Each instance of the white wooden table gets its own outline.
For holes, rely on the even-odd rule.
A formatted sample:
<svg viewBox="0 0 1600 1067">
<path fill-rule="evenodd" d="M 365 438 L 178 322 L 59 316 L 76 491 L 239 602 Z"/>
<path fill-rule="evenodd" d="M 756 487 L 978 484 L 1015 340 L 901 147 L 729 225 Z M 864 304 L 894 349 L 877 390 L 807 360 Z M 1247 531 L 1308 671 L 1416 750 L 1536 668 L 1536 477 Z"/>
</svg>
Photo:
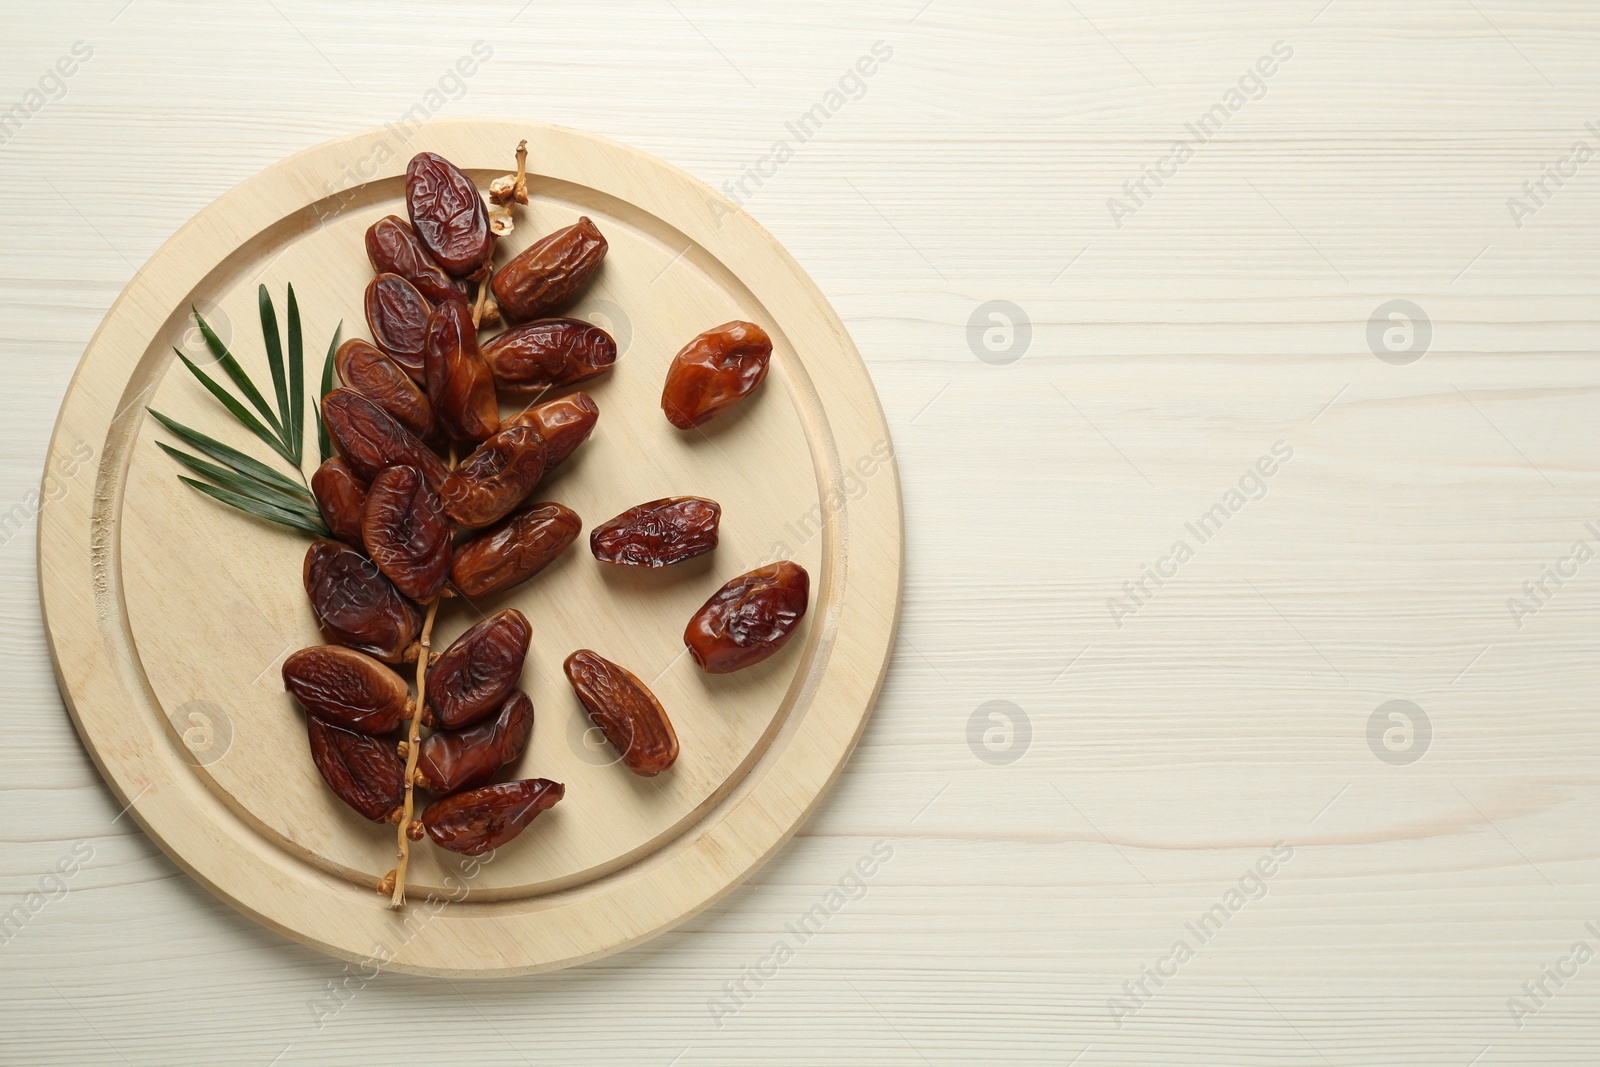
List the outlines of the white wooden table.
<svg viewBox="0 0 1600 1067">
<path fill-rule="evenodd" d="M 24 909 L 0 939 L 0 1062 L 259 1065 L 456 1062 L 566 1064 L 1593 1064 L 1600 1061 L 1600 735 L 1595 657 L 1600 538 L 1597 185 L 1600 180 L 1600 10 L 1581 0 L 1307 0 L 1159 5 L 1102 1 L 738 4 L 697 0 L 432 6 L 286 1 L 200 6 L 159 0 L 27 5 L 10 0 L 0 58 L 0 140 L 0 440 L 0 638 L 7 678 L 0 910 Z M 904 482 L 909 556 L 901 639 L 873 724 L 823 810 L 755 881 L 681 929 L 617 958 L 552 976 L 471 985 L 356 972 L 235 915 L 153 849 L 101 784 L 62 709 L 39 624 L 31 515 L 55 410 L 89 335 L 130 275 L 192 212 L 265 165 L 334 135 L 426 114 L 525 117 L 582 127 L 637 145 L 738 194 L 828 292 L 870 364 L 889 418 Z M 876 849 L 874 873 L 804 939 L 789 928 Z M 451 73 L 482 41 L 474 74 Z"/>
</svg>

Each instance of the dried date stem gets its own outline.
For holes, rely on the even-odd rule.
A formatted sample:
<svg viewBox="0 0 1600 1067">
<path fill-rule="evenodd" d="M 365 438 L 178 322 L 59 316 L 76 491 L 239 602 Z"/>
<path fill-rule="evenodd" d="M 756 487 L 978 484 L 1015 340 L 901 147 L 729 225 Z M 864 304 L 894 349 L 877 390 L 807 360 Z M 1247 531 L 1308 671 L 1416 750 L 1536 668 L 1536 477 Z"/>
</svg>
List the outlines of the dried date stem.
<svg viewBox="0 0 1600 1067">
<path fill-rule="evenodd" d="M 480 327 L 483 317 L 490 287 L 490 281 L 493 275 L 493 251 L 485 263 L 478 281 L 478 293 L 471 317 L 475 329 Z"/>
<path fill-rule="evenodd" d="M 398 864 L 393 872 L 394 880 L 389 907 L 397 909 L 404 905 L 405 880 L 411 841 L 408 831 L 413 820 L 415 780 L 420 749 L 420 734 L 421 716 L 426 693 L 426 678 L 432 630 L 439 606 L 439 598 L 435 597 L 428 604 L 420 640 L 420 654 L 417 660 L 416 685 L 416 700 L 407 729 L 408 739 L 407 744 L 403 808 L 398 825 Z"/>
<path fill-rule="evenodd" d="M 391 894 L 390 907 L 396 910 L 404 905 L 405 878 L 411 841 L 419 839 L 410 837 L 413 822 L 415 785 L 418 775 L 417 766 L 420 755 L 420 726 L 426 698 L 426 676 L 438 654 L 431 653 L 431 632 L 442 597 L 453 594 L 446 590 L 428 603 L 420 637 L 416 645 L 416 694 L 413 712 L 407 727 L 407 740 L 400 742 L 397 748 L 406 765 L 403 777 L 403 807 L 396 814 L 398 829 L 398 865 L 379 884 L 379 892 Z M 457 464 L 457 449 L 452 441 L 448 454 L 448 469 L 454 469 Z"/>
<path fill-rule="evenodd" d="M 515 175 L 504 175 L 493 180 L 489 187 L 489 196 L 491 203 L 488 213 L 491 231 L 498 236 L 507 236 L 513 231 L 515 223 L 512 214 L 512 204 L 528 205 L 529 201 L 526 188 L 527 141 L 522 139 L 516 150 L 517 170 Z"/>
</svg>

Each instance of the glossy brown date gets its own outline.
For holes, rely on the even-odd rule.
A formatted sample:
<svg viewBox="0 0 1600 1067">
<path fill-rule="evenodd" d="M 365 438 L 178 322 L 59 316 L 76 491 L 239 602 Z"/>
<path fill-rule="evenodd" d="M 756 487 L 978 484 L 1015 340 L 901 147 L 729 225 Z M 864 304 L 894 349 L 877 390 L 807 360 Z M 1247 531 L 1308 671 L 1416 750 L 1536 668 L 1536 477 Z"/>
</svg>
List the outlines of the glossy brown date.
<svg viewBox="0 0 1600 1067">
<path fill-rule="evenodd" d="M 487 618 L 462 634 L 429 669 L 426 680 L 426 725 L 453 730 L 469 726 L 495 710 L 514 689 L 522 672 L 531 637 L 531 628 L 525 616 L 515 609 L 506 609 Z"/>
<path fill-rule="evenodd" d="M 382 470 L 403 464 L 418 469 L 436 492 L 450 473 L 438 456 L 374 402 L 349 389 L 336 389 L 324 398 L 322 412 L 332 442 L 349 468 L 359 479 L 370 483 Z"/>
<path fill-rule="evenodd" d="M 483 348 L 483 356 L 500 387 L 513 391 L 538 391 L 588 380 L 610 369 L 617 357 L 617 348 L 613 339 L 600 327 L 579 319 L 548 317 L 511 328 L 493 337 Z"/>
<path fill-rule="evenodd" d="M 543 503 L 515 514 L 487 532 L 457 548 L 451 567 L 450 580 L 461 593 L 469 597 L 486 596 L 512 587 L 532 577 L 559 556 L 576 538 L 581 529 L 581 519 L 569 509 L 557 503 Z"/>
<path fill-rule="evenodd" d="M 439 491 L 445 512 L 453 521 L 469 529 L 482 529 L 502 519 L 524 501 L 538 483 L 546 467 L 546 444 L 537 431 L 524 425 L 500 430 L 486 440 L 451 472 Z"/>
<path fill-rule="evenodd" d="M 596 725 L 620 755 L 624 764 L 637 776 L 652 777 L 670 768 L 678 756 L 679 744 L 669 718 L 659 702 L 643 683 L 629 671 L 589 650 L 578 650 L 569 655 L 564 664 L 564 671 L 574 691 Z"/>
<path fill-rule="evenodd" d="M 424 374 L 424 348 L 428 319 L 432 306 L 409 281 L 396 274 L 379 274 L 367 287 L 364 303 L 368 325 L 377 346 L 392 358 L 415 382 L 422 383 Z"/>
<path fill-rule="evenodd" d="M 546 471 L 551 470 L 567 459 L 592 433 L 598 420 L 599 409 L 587 392 L 579 391 L 568 396 L 532 406 L 506 420 L 502 426 L 527 426 L 535 430 L 544 438 L 546 445 Z"/>
<path fill-rule="evenodd" d="M 341 458 L 336 456 L 323 463 L 313 475 L 310 484 L 313 496 L 328 528 L 336 538 L 359 548 L 364 546 L 361 531 L 361 519 L 367 492 L 367 482 L 357 478 Z"/>
<path fill-rule="evenodd" d="M 353 338 L 341 344 L 335 355 L 335 365 L 340 379 L 346 387 L 366 397 L 380 407 L 397 422 L 420 440 L 426 442 L 438 435 L 439 427 L 428 399 L 408 373 L 379 349 L 364 340 Z"/>
<path fill-rule="evenodd" d="M 363 538 L 370 558 L 404 595 L 424 603 L 436 597 L 443 587 L 451 562 L 451 529 L 437 495 L 429 488 L 421 473 L 412 467 L 396 466 L 383 471 L 372 481 L 363 515 Z"/>
<path fill-rule="evenodd" d="M 494 238 L 483 199 L 473 182 L 451 163 L 436 153 L 424 152 L 413 157 L 407 169 L 407 205 L 413 232 L 441 267 L 455 277 L 466 277 L 476 272 L 489 260 L 494 248 Z"/>
<path fill-rule="evenodd" d="M 499 411 L 494 379 L 480 352 L 470 310 L 465 302 L 447 301 L 435 308 L 428 320 L 425 345 L 425 380 L 429 400 L 444 431 L 452 440 L 475 443 L 483 441 L 499 428 Z"/>
<path fill-rule="evenodd" d="M 438 797 L 482 785 L 490 781 L 498 770 L 520 758 L 528 743 L 533 726 L 533 706 L 525 693 L 516 690 L 502 704 L 497 714 L 464 731 L 436 731 L 421 743 L 417 768 L 423 778 L 419 783 Z"/>
<path fill-rule="evenodd" d="M 480 855 L 502 846 L 514 838 L 539 814 L 561 800 L 564 795 L 564 785 L 545 779 L 531 779 L 484 786 L 455 794 L 432 803 L 422 817 L 424 828 L 433 841 L 442 848 L 465 855 Z"/>
<path fill-rule="evenodd" d="M 349 731 L 312 716 L 308 718 L 308 735 L 313 762 L 332 791 L 348 805 L 366 818 L 376 822 L 397 822 L 403 809 L 404 769 L 392 741 Z"/>
<path fill-rule="evenodd" d="M 676 355 L 669 369 L 661 400 L 662 409 L 671 423 L 681 429 L 690 429 L 700 425 L 736 404 L 755 389 L 767 374 L 773 345 L 765 329 L 753 323 L 733 320 L 697 336 Z"/>
<path fill-rule="evenodd" d="M 341 542 L 321 538 L 309 547 L 303 569 L 303 581 L 320 630 L 327 640 L 368 654 L 392 665 L 413 658 L 423 618 L 417 606 L 405 597 L 365 554 Z"/>
<path fill-rule="evenodd" d="M 684 641 L 694 661 L 709 674 L 725 674 L 758 663 L 777 652 L 790 639 L 808 607 L 809 576 L 801 566 L 787 560 L 750 571 L 728 582 L 701 607 L 686 627 Z"/>
<path fill-rule="evenodd" d="M 585 215 L 575 224 L 554 232 L 534 243 L 495 272 L 492 282 L 493 294 L 502 314 L 509 322 L 523 322 L 560 311 L 574 301 L 589 283 L 606 255 L 608 243 L 593 222 Z"/>
<path fill-rule="evenodd" d="M 359 651 L 336 645 L 320 645 L 299 650 L 284 660 L 282 675 L 286 690 L 313 715 L 341 728 L 368 735 L 390 734 L 410 715 L 413 705 L 407 685 L 390 667 Z"/>
<path fill-rule="evenodd" d="M 690 496 L 659 499 L 633 507 L 594 529 L 591 534 L 591 549 L 596 559 L 608 563 L 651 568 L 658 568 L 709 553 L 717 547 L 721 507 L 713 500 Z"/>
<path fill-rule="evenodd" d="M 406 279 L 425 297 L 434 302 L 450 299 L 467 299 L 462 285 L 445 272 L 422 245 L 408 222 L 396 216 L 390 215 L 373 224 L 366 232 L 365 243 L 368 257 L 376 273 L 396 274 Z"/>
</svg>

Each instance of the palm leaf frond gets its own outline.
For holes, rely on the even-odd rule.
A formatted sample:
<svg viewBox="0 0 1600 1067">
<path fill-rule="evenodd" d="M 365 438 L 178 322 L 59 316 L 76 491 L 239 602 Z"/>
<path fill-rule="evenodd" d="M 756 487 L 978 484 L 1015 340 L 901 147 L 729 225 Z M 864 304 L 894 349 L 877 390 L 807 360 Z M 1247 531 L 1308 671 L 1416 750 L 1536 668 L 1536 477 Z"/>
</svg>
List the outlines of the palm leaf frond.
<svg viewBox="0 0 1600 1067">
<path fill-rule="evenodd" d="M 288 428 L 288 444 L 293 454 L 293 461 L 297 467 L 301 466 L 303 458 L 305 394 L 302 323 L 293 287 L 289 285 L 287 289 L 287 345 L 289 384 L 289 405 L 285 412 Z"/>
<path fill-rule="evenodd" d="M 274 431 L 281 434 L 283 429 L 277 417 L 260 392 L 225 344 L 215 333 L 197 309 L 191 309 L 209 349 L 235 386 L 240 390 Z"/>
<path fill-rule="evenodd" d="M 152 417 L 198 455 L 158 442 L 165 452 L 198 478 L 179 475 L 179 480 L 211 498 L 250 515 L 319 537 L 331 536 L 303 472 L 306 408 L 303 325 L 293 285 L 287 287 L 286 338 L 280 332 L 275 306 L 264 284 L 257 291 L 264 348 L 277 404 L 274 410 L 233 354 L 197 309 L 191 309 L 210 352 L 244 401 L 182 353 L 174 350 L 187 369 L 237 422 L 291 465 L 294 479 L 234 448 L 147 407 Z M 340 329 L 336 328 L 323 368 L 321 394 L 312 398 L 320 454 L 325 463 L 333 453 L 320 401 L 332 388 Z"/>
<path fill-rule="evenodd" d="M 241 474 L 272 486 L 312 504 L 312 498 L 307 488 L 289 479 L 249 456 L 187 427 L 152 409 L 147 409 L 164 427 L 201 453 L 231 468 Z"/>
<path fill-rule="evenodd" d="M 282 346 L 275 309 L 265 283 L 258 286 L 258 303 L 261 326 L 268 364 L 276 396 L 279 437 L 285 448 L 284 453 L 293 463 L 293 428 L 289 418 L 290 401 Z"/>
<path fill-rule="evenodd" d="M 158 445 L 170 456 L 194 472 L 224 488 L 285 510 L 297 512 L 312 520 L 320 520 L 320 512 L 313 506 L 274 487 L 229 469 L 212 464 L 159 441 Z"/>
<path fill-rule="evenodd" d="M 322 412 L 322 402 L 333 389 L 336 351 L 339 346 L 342 327 L 342 321 L 337 327 L 329 346 L 322 373 L 318 400 L 314 402 L 318 430 L 319 450 L 322 463 L 326 463 L 332 457 L 332 447 L 324 416 Z"/>
<path fill-rule="evenodd" d="M 293 454 L 284 447 L 279 438 L 256 418 L 235 398 L 202 371 L 180 351 L 174 349 L 175 353 L 187 368 L 238 421 L 287 460 L 293 461 Z"/>
<path fill-rule="evenodd" d="M 311 520 L 302 513 L 289 511 L 231 491 L 179 475 L 179 480 L 201 492 L 239 510 L 278 524 L 301 530 L 318 537 L 328 537 L 328 531 L 321 523 Z"/>
</svg>

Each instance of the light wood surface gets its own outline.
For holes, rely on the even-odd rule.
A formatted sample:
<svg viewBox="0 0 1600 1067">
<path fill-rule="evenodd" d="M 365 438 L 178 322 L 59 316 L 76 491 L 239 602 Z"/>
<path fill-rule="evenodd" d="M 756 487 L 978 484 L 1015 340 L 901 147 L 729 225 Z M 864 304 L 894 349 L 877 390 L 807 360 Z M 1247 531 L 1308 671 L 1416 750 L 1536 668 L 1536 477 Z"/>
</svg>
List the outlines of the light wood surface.
<svg viewBox="0 0 1600 1067">
<path fill-rule="evenodd" d="M 738 178 L 879 39 L 894 56 L 745 200 L 839 310 L 883 397 L 905 491 L 907 583 L 897 651 L 865 738 L 817 815 L 749 885 L 653 943 L 562 974 L 466 984 L 387 973 L 369 980 L 236 915 L 161 856 L 100 783 L 57 698 L 37 611 L 31 527 L 0 548 L 10 693 L 4 769 L 11 812 L 0 887 L 16 905 L 79 843 L 92 854 L 3 951 L 0 1058 L 25 1063 L 313 1064 L 396 1055 L 513 1064 L 1068 1064 L 1590 1065 L 1600 1059 L 1598 963 L 1589 962 L 1518 1028 L 1507 1002 L 1560 963 L 1599 913 L 1594 562 L 1517 627 L 1506 604 L 1596 524 L 1597 162 L 1588 163 L 1518 229 L 1505 202 L 1567 153 L 1595 115 L 1597 12 L 1578 0 L 1147 4 L 906 2 L 775 7 L 699 2 L 453 7 L 288 4 L 217 8 L 142 0 L 29 10 L 8 22 L 3 67 L 14 100 L 80 38 L 96 53 L 0 152 L 6 414 L 0 502 L 36 490 L 55 411 L 94 328 L 137 268 L 196 210 L 266 165 L 327 139 L 402 117 L 479 38 L 496 50 L 441 116 L 528 116 L 594 131 L 660 156 L 715 186 Z M 1282 39 L 1295 50 L 1267 86 L 1118 229 L 1105 206 Z M 1281 439 L 1295 456 L 1119 630 L 1105 607 Z M 1106 1008 L 1282 840 L 1294 856 L 1119 1030 Z M 894 855 L 719 1027 L 712 1004 L 881 839 Z M 1427 755 L 1406 767 L 1380 761 L 1366 741 L 1372 712 L 1392 698 L 1419 704 L 1434 727 Z M 1403 367 L 1373 357 L 1367 320 L 1392 298 L 1423 306 L 1434 329 L 1428 353 Z M 968 318 L 991 298 L 1018 303 L 1034 326 L 1026 354 L 1006 366 L 973 358 Z M 979 760 L 966 741 L 970 717 L 992 700 L 1013 701 L 1032 724 L 1027 753 L 1004 767 Z"/>
<path fill-rule="evenodd" d="M 474 978 L 557 969 L 637 943 L 685 920 L 743 881 L 793 833 L 842 765 L 870 713 L 891 648 L 901 580 L 901 514 L 888 432 L 864 366 L 822 296 L 769 235 L 716 193 L 654 158 L 594 136 L 537 124 L 439 119 L 419 128 L 403 153 L 388 129 L 321 144 L 249 180 L 198 214 L 131 281 L 90 344 L 60 413 L 52 451 L 86 441 L 101 454 L 92 494 L 53 494 L 40 511 L 40 585 L 48 635 L 67 704 L 91 754 L 133 819 L 184 869 L 246 914 L 343 959 L 411 973 Z M 309 337 L 331 337 L 341 319 L 359 336 L 368 266 L 362 234 L 375 220 L 405 211 L 405 168 L 413 151 L 438 152 L 486 186 L 521 141 L 533 161 L 527 209 L 496 255 L 505 263 L 539 237 L 589 215 L 611 243 L 599 275 L 568 313 L 605 318 L 620 340 L 616 366 L 589 386 L 605 425 L 536 492 L 572 506 L 591 528 L 634 503 L 694 490 L 724 503 L 724 532 L 716 551 L 688 566 L 621 575 L 574 546 L 534 580 L 492 598 L 448 601 L 434 630 L 438 649 L 497 607 L 519 607 L 536 631 L 521 684 L 536 706 L 534 737 L 508 778 L 546 777 L 566 785 L 566 799 L 510 844 L 472 862 L 426 844 L 411 851 L 408 913 L 397 915 L 373 889 L 394 865 L 394 831 L 355 816 L 325 788 L 306 748 L 304 714 L 282 690 L 281 663 L 294 650 L 322 643 L 300 579 L 310 537 L 243 517 L 184 486 L 148 408 L 249 453 L 251 440 L 171 353 L 188 338 L 187 309 L 210 306 L 247 374 L 269 381 L 254 294 L 296 283 Z M 792 559 L 816 576 L 808 616 L 785 649 L 759 665 L 719 678 L 697 671 L 682 647 L 685 622 L 726 581 L 774 559 Z M 588 720 L 557 666 L 571 650 L 592 646 L 639 673 L 672 715 L 682 752 L 669 772 L 640 781 L 588 740 Z M 774 338 L 770 379 L 729 414 L 686 436 L 659 414 L 660 387 L 674 352 L 703 329 L 737 318 L 763 323 Z M 367 158 L 376 173 L 332 198 L 318 195 L 322 177 Z M 853 490 L 869 469 L 878 493 Z M 528 402 L 506 394 L 506 415 Z"/>
</svg>

